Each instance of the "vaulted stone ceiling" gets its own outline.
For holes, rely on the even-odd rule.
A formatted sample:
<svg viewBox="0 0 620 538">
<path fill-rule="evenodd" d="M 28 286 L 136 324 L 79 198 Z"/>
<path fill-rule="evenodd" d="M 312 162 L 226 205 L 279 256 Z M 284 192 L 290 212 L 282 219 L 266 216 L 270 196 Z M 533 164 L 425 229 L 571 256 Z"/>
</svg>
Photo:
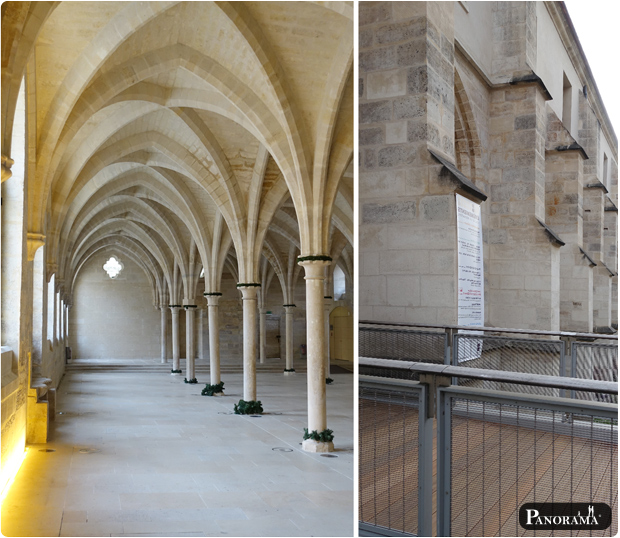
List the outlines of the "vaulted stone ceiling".
<svg viewBox="0 0 620 538">
<path fill-rule="evenodd" d="M 2 81 L 3 103 L 3 155 L 9 155 L 13 113 L 22 75 L 27 81 L 29 148 L 37 147 L 28 164 L 29 190 L 28 232 L 45 235 L 48 274 L 57 273 L 68 295 L 83 263 L 102 249 L 121 251 L 139 264 L 150 277 L 158 302 L 193 300 L 201 268 L 205 269 L 205 289 L 218 292 L 223 266 L 233 263 L 240 282 L 260 282 L 261 255 L 266 254 L 277 273 L 287 266 L 294 244 L 294 255 L 331 255 L 350 278 L 352 274 L 353 140 L 353 8 L 350 2 L 8 2 L 3 5 L 3 69 Z"/>
</svg>

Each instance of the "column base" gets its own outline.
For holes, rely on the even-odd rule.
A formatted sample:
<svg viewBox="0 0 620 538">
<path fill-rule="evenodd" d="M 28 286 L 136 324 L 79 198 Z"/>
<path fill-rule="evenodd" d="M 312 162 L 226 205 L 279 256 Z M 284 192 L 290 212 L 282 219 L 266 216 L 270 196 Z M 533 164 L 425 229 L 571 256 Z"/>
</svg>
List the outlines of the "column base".
<svg viewBox="0 0 620 538">
<path fill-rule="evenodd" d="M 322 442 L 311 439 L 305 439 L 302 444 L 302 448 L 304 451 L 316 453 L 325 453 L 334 451 L 334 446 L 332 441 L 326 442 Z"/>
<path fill-rule="evenodd" d="M 294 370 L 290 371 L 286 371 L 286 370 L 282 373 L 286 376 L 290 375 L 294 375 L 297 373 Z"/>
</svg>

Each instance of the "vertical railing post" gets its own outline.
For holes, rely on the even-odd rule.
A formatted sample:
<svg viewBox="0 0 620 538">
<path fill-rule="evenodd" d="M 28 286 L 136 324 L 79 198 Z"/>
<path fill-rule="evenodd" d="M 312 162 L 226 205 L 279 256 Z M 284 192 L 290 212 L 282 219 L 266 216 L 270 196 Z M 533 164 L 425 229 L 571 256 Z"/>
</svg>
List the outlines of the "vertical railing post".
<svg viewBox="0 0 620 538">
<path fill-rule="evenodd" d="M 437 537 L 450 536 L 451 520 L 451 398 L 441 387 L 437 387 L 437 496 Z"/>
<path fill-rule="evenodd" d="M 428 391 L 433 389 L 432 385 L 421 383 L 419 396 L 418 433 L 418 536 L 432 536 L 433 492 L 433 468 L 432 464 L 433 456 L 433 417 L 429 415 L 429 402 Z"/>
</svg>

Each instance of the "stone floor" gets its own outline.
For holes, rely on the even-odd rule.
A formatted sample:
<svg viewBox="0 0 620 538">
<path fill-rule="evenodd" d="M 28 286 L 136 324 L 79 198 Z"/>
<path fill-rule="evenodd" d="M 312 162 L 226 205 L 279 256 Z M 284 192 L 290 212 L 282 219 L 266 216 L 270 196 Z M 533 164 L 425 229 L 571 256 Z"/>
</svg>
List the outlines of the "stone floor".
<svg viewBox="0 0 620 538">
<path fill-rule="evenodd" d="M 56 421 L 52 423 L 49 444 L 32 446 L 2 506 L 2 533 L 6 536 L 352 536 L 354 531 L 353 455 L 353 375 L 333 373 L 334 383 L 328 386 L 328 427 L 335 431 L 336 458 L 301 452 L 302 433 L 306 422 L 306 374 L 288 375 L 265 373 L 257 375 L 258 395 L 266 414 L 256 418 L 232 414 L 233 406 L 242 396 L 242 375 L 224 375 L 226 397 L 201 397 L 202 384 L 186 385 L 181 377 L 152 373 L 76 372 L 65 375 L 58 390 Z"/>
</svg>

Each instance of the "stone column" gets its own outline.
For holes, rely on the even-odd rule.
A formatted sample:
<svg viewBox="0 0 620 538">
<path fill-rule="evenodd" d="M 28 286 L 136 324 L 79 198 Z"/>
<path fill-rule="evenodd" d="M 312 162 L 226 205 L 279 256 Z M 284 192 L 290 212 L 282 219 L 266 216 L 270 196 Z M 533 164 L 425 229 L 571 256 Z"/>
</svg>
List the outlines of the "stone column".
<svg viewBox="0 0 620 538">
<path fill-rule="evenodd" d="M 220 383 L 220 363 L 219 340 L 219 311 L 218 307 L 219 299 L 222 294 L 218 292 L 213 292 L 204 294 L 208 302 L 209 341 L 210 375 L 210 385 L 216 385 Z"/>
<path fill-rule="evenodd" d="M 259 358 L 261 364 L 265 363 L 266 355 L 266 314 L 267 310 L 264 306 L 259 309 L 259 347 L 260 351 Z"/>
<path fill-rule="evenodd" d="M 199 308 L 199 321 L 198 328 L 199 326 L 198 335 L 198 359 L 203 362 L 204 358 L 204 308 Z"/>
<path fill-rule="evenodd" d="M 180 306 L 172 306 L 171 304 L 170 308 L 172 315 L 172 349 L 173 361 L 172 370 L 180 370 L 180 353 L 179 330 L 179 312 Z M 176 373 L 172 375 L 181 375 Z"/>
<path fill-rule="evenodd" d="M 161 363 L 167 363 L 167 314 L 166 307 L 162 305 L 160 308 L 161 316 L 161 334 L 160 338 L 161 348 Z"/>
<path fill-rule="evenodd" d="M 284 305 L 285 315 L 285 345 L 286 353 L 285 357 L 286 361 L 285 371 L 285 375 L 294 374 L 294 368 L 293 363 L 294 359 L 293 355 L 294 351 L 293 329 L 294 313 L 293 309 L 297 305 L 290 304 Z"/>
<path fill-rule="evenodd" d="M 186 380 L 190 383 L 194 382 L 195 378 L 195 357 L 194 334 L 194 313 L 195 305 L 184 305 L 186 313 Z"/>
<path fill-rule="evenodd" d="M 308 431 L 323 432 L 327 427 L 326 403 L 325 346 L 324 301 L 323 283 L 325 266 L 331 263 L 331 259 L 320 259 L 318 260 L 306 260 L 298 263 L 305 268 L 306 291 L 307 347 L 308 417 Z M 303 449 L 312 452 L 320 452 L 333 451 L 333 443 L 321 443 L 308 439 L 303 442 Z"/>
<path fill-rule="evenodd" d="M 256 369 L 257 347 L 256 315 L 257 313 L 257 289 L 260 285 L 238 285 L 243 295 L 243 336 L 244 384 L 243 399 L 246 401 L 256 401 Z"/>
<path fill-rule="evenodd" d="M 330 373 L 330 358 L 331 360 L 330 351 L 330 323 L 329 316 L 333 302 L 333 296 L 324 296 L 324 312 L 325 334 L 325 347 L 326 369 L 326 377 L 329 377 Z"/>
</svg>

